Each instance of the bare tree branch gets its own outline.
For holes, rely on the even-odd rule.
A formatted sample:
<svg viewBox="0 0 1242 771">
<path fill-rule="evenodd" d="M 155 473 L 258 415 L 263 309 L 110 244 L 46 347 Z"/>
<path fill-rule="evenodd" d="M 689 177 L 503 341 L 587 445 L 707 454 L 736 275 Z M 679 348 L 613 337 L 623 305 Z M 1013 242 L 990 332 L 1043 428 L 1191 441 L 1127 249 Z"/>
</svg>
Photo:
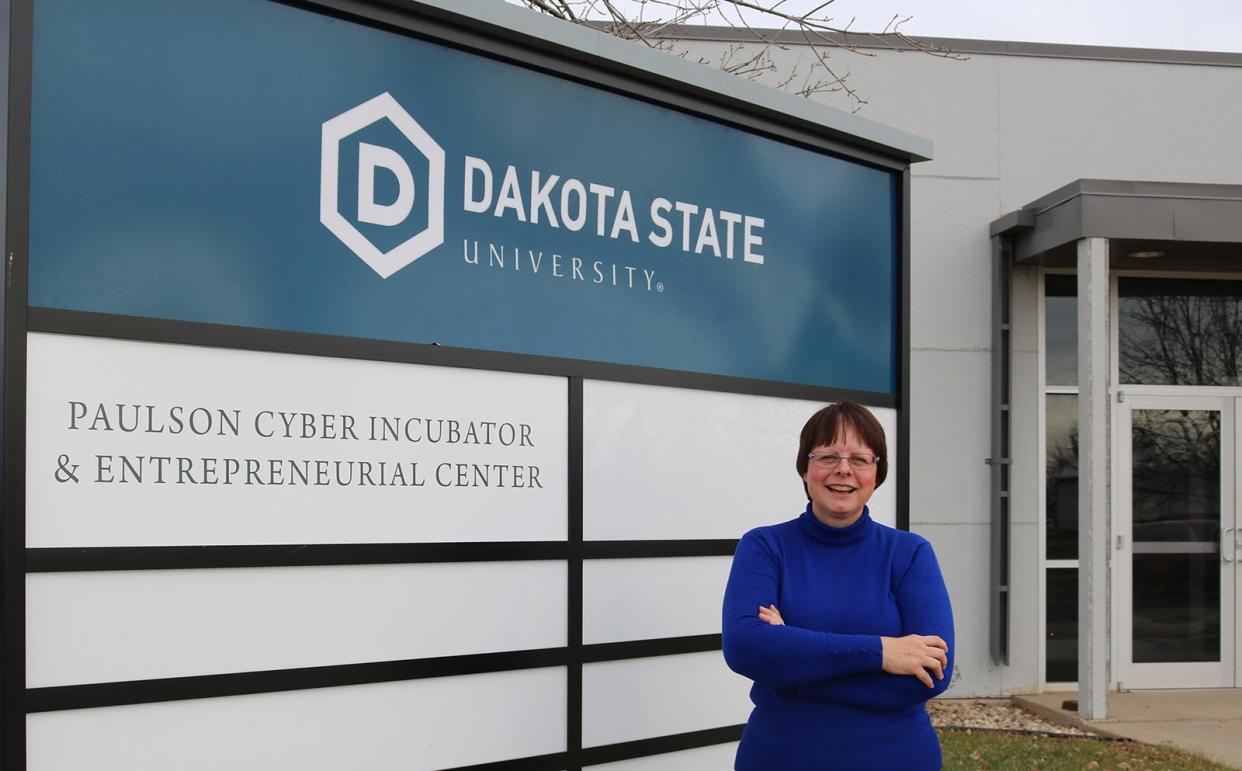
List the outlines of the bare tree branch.
<svg viewBox="0 0 1242 771">
<path fill-rule="evenodd" d="M 868 102 L 848 81 L 850 70 L 830 61 L 833 52 L 844 51 L 853 55 L 875 56 L 858 43 L 865 40 L 897 52 L 914 51 L 945 58 L 965 59 L 952 52 L 906 36 L 900 28 L 912 18 L 895 13 L 880 32 L 855 32 L 853 17 L 842 26 L 825 13 L 835 0 L 823 0 L 802 14 L 788 9 L 787 0 L 629 0 L 624 8 L 620 0 L 508 0 L 556 18 L 587 25 L 649 47 L 683 56 L 688 52 L 680 43 L 689 25 L 723 22 L 744 34 L 741 41 L 731 43 L 716 64 L 721 70 L 752 80 L 766 79 L 770 85 L 808 97 L 824 93 L 841 92 L 855 112 Z M 776 54 L 798 53 L 779 36 L 796 30 L 803 41 L 795 47 L 809 49 L 809 60 L 777 63 Z"/>
</svg>

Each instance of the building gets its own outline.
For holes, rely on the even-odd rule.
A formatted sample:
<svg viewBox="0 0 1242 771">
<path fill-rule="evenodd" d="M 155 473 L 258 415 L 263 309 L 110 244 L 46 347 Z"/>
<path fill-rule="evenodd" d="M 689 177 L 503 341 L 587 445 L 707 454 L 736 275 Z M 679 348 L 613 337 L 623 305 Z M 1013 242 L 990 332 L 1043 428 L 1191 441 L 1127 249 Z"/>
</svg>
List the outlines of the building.
<svg viewBox="0 0 1242 771">
<path fill-rule="evenodd" d="M 1242 165 L 1235 131 L 1242 109 L 1230 95 L 1242 90 L 1242 55 L 946 39 L 928 41 L 962 58 L 942 58 L 861 41 L 864 56 L 833 54 L 867 102 L 860 114 L 932 139 L 935 158 L 912 166 L 910 524 L 935 542 L 947 571 L 959 627 L 956 695 L 995 695 L 1068 687 L 1082 670 L 1081 651 L 1092 651 L 1098 680 L 1083 710 L 1100 715 L 1104 688 L 1242 687 L 1235 505 L 1238 378 L 1232 342 L 1239 332 Z M 1079 607 L 1079 501 L 1092 495 L 1093 607 Z M 745 39 L 734 30 L 680 30 L 692 54 L 712 61 Z M 1093 461 L 1089 486 L 1080 485 L 1078 424 L 1083 372 L 1094 378 L 1088 431 Z M 808 64 L 805 40 L 789 33 L 771 79 Z M 1096 292 L 1089 314 L 1076 298 L 1085 289 Z M 1079 640 L 1080 622 L 1092 630 L 1091 649 Z M 822 100 L 847 108 L 840 94 Z"/>
<path fill-rule="evenodd" d="M 877 519 L 927 535 L 946 573 L 958 626 L 954 696 L 997 696 L 1082 683 L 1084 712 L 1098 715 L 1111 688 L 1242 686 L 1236 499 L 1240 241 L 1242 56 L 942 40 L 965 60 L 878 48 L 848 60 L 864 117 L 782 93 L 501 3 L 157 0 L 12 2 L 6 238 L 11 256 L 5 310 L 3 759 L 14 767 L 183 768 L 725 768 L 748 711 L 747 683 L 722 665 L 718 602 L 735 539 L 749 527 L 791 517 L 804 503 L 789 447 L 806 416 L 824 401 L 850 395 L 871 406 L 890 434 L 891 477 L 872 500 Z M 674 39 L 698 59 L 748 42 L 734 31 L 698 27 Z M 774 83 L 808 59 L 803 40 L 794 36 L 775 55 Z"/>
</svg>

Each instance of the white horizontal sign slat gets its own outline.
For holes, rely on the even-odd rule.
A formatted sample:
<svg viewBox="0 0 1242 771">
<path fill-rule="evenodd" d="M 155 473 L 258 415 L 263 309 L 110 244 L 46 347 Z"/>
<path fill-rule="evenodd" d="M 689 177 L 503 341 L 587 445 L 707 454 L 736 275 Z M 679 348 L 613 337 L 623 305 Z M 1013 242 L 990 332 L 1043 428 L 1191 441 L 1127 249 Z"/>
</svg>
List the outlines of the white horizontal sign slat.
<svg viewBox="0 0 1242 771">
<path fill-rule="evenodd" d="M 698 557 L 690 558 L 616 559 L 590 559 L 583 563 L 583 637 L 586 644 L 606 642 L 720 633 L 722 596 L 731 561 L 730 557 Z"/>
<path fill-rule="evenodd" d="M 795 468 L 800 430 L 808 418 L 825 404 L 811 401 L 587 380 L 584 386 L 584 537 L 588 540 L 698 539 L 738 538 L 751 527 L 791 519 L 805 508 L 806 498 Z M 889 481 L 877 490 L 870 503 L 873 519 L 895 525 L 896 410 L 872 408 L 886 431 L 890 460 Z"/>
<path fill-rule="evenodd" d="M 583 667 L 582 728 L 583 746 L 589 747 L 745 723 L 751 708 L 748 695 L 751 683 L 728 669 L 719 650 L 697 653 L 587 664 Z"/>
<path fill-rule="evenodd" d="M 27 717 L 28 771 L 84 771 L 106 767 L 134 771 L 241 771 L 366 769 L 370 771 L 404 771 L 445 768 L 565 751 L 565 671 L 561 668 L 543 669 L 153 704 L 39 713 Z"/>
<path fill-rule="evenodd" d="M 27 544 L 32 547 L 149 545 L 563 540 L 566 536 L 567 381 L 563 378 L 452 368 L 31 333 L 29 337 L 27 449 Z"/>
<path fill-rule="evenodd" d="M 49 573 L 30 574 L 27 579 L 27 685 L 31 687 L 307 667 L 565 646 L 566 568 L 565 562 L 530 562 Z"/>
</svg>

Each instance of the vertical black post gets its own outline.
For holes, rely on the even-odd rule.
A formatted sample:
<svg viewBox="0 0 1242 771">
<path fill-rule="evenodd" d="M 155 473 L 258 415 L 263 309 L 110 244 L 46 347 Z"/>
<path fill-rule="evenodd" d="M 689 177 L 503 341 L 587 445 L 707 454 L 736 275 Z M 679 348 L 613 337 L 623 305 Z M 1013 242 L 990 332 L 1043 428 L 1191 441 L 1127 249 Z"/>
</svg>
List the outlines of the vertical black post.
<svg viewBox="0 0 1242 771">
<path fill-rule="evenodd" d="M 582 760 L 582 678 L 583 656 L 583 380 L 579 377 L 570 377 L 568 381 L 569 392 L 568 397 L 568 543 L 569 547 L 567 601 L 567 728 L 566 733 L 567 771 L 580 771 Z"/>
<path fill-rule="evenodd" d="M 898 209 L 900 225 L 900 257 L 899 296 L 897 326 L 899 336 L 897 398 L 897 429 L 896 528 L 903 530 L 910 530 L 910 496 L 909 491 L 910 469 L 910 406 L 911 308 L 910 304 L 911 284 L 910 277 L 911 255 L 910 213 L 911 195 L 910 171 L 908 166 L 902 171 L 900 198 Z"/>
<path fill-rule="evenodd" d="M 3 323 L 3 429 L 2 470 L 3 521 L 0 526 L 2 564 L 2 591 L 0 595 L 0 661 L 3 683 L 0 690 L 0 767 L 17 771 L 25 769 L 25 429 L 27 266 L 28 244 L 32 0 L 5 2 L 2 12 L 8 23 L 3 42 L 7 43 L 7 127 L 5 167 L 4 282 Z"/>
</svg>

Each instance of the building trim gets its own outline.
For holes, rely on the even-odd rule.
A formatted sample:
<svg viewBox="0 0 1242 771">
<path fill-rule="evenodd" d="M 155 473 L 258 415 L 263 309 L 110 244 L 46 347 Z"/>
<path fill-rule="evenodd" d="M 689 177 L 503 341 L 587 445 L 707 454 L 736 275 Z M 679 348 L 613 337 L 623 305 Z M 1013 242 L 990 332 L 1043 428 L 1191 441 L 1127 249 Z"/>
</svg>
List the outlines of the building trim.
<svg viewBox="0 0 1242 771">
<path fill-rule="evenodd" d="M 975 39 L 931 36 L 857 33 L 821 33 L 830 48 L 919 52 L 928 50 L 963 55 L 1011 56 L 1026 57 L 1208 66 L 1242 67 L 1242 53 L 1194 51 L 1188 50 Z M 784 45 L 806 46 L 807 38 L 801 31 L 794 29 L 740 29 L 728 26 L 702 25 L 685 25 L 665 28 L 657 37 L 710 42 L 754 42 L 761 39 Z"/>
<path fill-rule="evenodd" d="M 1123 242 L 1113 251 L 1112 266 L 1118 268 L 1164 267 L 1172 270 L 1237 261 L 1233 246 L 1242 241 L 1242 185 L 1156 182 L 1092 179 L 1079 179 L 991 222 L 991 234 L 1012 236 L 1015 262 L 1048 264 L 1060 260 L 1072 267 L 1077 241 L 1086 238 L 1105 238 Z M 1143 245 L 1169 252 L 1152 262 L 1126 256 Z"/>
</svg>

